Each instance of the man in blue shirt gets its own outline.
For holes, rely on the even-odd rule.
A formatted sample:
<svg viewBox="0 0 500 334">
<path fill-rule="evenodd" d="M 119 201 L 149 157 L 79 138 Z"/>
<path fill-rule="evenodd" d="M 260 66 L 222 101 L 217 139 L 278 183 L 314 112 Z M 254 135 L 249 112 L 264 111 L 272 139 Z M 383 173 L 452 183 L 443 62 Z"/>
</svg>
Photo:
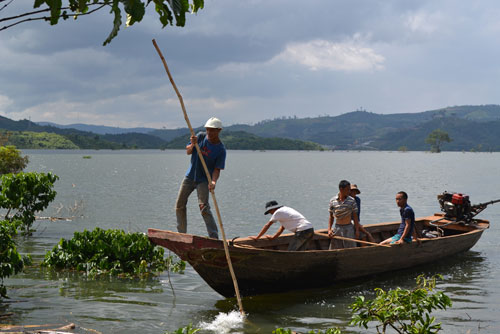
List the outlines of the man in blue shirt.
<svg viewBox="0 0 500 334">
<path fill-rule="evenodd" d="M 412 242 L 412 237 L 415 230 L 415 215 L 413 210 L 407 203 L 408 195 L 403 191 L 399 191 L 396 196 L 396 203 L 400 209 L 401 223 L 396 234 L 396 235 L 381 242 L 380 244 L 402 244 L 403 242 L 410 243 Z"/>
<path fill-rule="evenodd" d="M 197 190 L 198 202 L 201 214 L 205 222 L 209 237 L 218 239 L 218 232 L 217 225 L 210 209 L 209 202 L 209 191 L 215 189 L 216 183 L 220 176 L 220 172 L 225 166 L 226 150 L 223 143 L 220 141 L 219 134 L 222 129 L 222 123 L 219 119 L 212 117 L 205 123 L 206 133 L 201 132 L 196 135 L 191 137 L 191 141 L 186 147 L 186 153 L 191 156 L 191 162 L 180 187 L 176 203 L 177 231 L 183 233 L 187 233 L 187 219 L 186 206 L 189 196 L 195 189 Z M 198 143 L 208 170 L 211 176 L 211 184 L 209 184 L 202 164 L 196 151 L 195 143 Z"/>
</svg>

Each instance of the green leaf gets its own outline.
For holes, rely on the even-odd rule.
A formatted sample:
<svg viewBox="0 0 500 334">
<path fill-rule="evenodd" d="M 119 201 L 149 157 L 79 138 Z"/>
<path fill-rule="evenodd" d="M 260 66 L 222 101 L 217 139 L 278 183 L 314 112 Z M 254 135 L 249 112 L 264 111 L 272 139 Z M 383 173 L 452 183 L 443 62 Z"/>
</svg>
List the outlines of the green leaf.
<svg viewBox="0 0 500 334">
<path fill-rule="evenodd" d="M 122 23 L 121 18 L 122 18 L 121 13 L 121 11 L 118 5 L 120 1 L 116 0 L 113 0 L 113 2 L 110 13 L 114 13 L 114 15 L 113 28 L 106 40 L 104 41 L 103 46 L 104 46 L 111 42 L 112 39 L 117 36 L 119 30 Z"/>
</svg>

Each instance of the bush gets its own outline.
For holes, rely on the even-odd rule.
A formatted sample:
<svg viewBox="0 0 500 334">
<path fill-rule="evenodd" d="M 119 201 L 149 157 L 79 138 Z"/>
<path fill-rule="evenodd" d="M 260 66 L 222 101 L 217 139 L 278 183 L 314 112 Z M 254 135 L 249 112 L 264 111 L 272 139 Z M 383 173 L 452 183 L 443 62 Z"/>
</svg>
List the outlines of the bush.
<svg viewBox="0 0 500 334">
<path fill-rule="evenodd" d="M 47 252 L 42 265 L 59 269 L 71 269 L 85 272 L 90 276 L 107 275 L 125 277 L 146 277 L 153 273 L 168 270 L 180 273 L 185 267 L 185 263 L 181 261 L 174 263 L 172 256 L 164 258 L 164 249 L 156 246 L 151 243 L 144 233 L 126 233 L 121 230 L 104 230 L 98 227 L 92 231 L 75 232 L 73 238 L 69 240 L 62 239 L 52 250 Z"/>
<path fill-rule="evenodd" d="M 23 229 L 23 234 L 31 234 L 30 229 L 35 219 L 35 213 L 46 209 L 51 201 L 53 201 L 57 193 L 52 189 L 55 181 L 59 178 L 55 175 L 50 173 L 47 174 L 34 172 L 27 173 L 21 172 L 17 174 L 5 174 L 0 177 L 0 208 L 8 210 L 5 218 L 14 222 L 20 222 Z M 13 212 L 12 216 L 9 215 Z"/>
</svg>

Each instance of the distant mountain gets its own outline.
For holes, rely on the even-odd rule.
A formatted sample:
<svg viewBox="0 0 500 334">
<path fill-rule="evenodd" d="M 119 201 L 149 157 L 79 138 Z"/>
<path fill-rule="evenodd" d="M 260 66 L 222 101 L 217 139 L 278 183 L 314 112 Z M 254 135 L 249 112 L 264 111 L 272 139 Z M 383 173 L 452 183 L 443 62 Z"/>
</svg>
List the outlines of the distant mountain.
<svg viewBox="0 0 500 334">
<path fill-rule="evenodd" d="M 322 146 L 316 143 L 282 138 L 264 138 L 242 131 L 222 131 L 220 135 L 221 140 L 226 148 L 226 149 L 243 150 L 323 150 Z M 190 135 L 187 134 L 176 138 L 168 143 L 167 148 L 176 149 L 184 149 L 189 141 Z"/>
<path fill-rule="evenodd" d="M 113 127 L 97 125 L 90 125 L 77 123 L 77 124 L 62 125 L 54 123 L 48 122 L 36 122 L 36 124 L 43 126 L 50 126 L 63 129 L 74 129 L 82 131 L 105 135 L 106 134 L 114 134 L 135 133 L 139 133 L 146 134 L 156 129 L 152 128 L 141 127 L 131 128 L 127 128 Z"/>
<path fill-rule="evenodd" d="M 49 125 L 43 126 L 27 120 L 14 121 L 4 117 L 0 116 L 0 128 L 6 131 L 31 132 L 36 133 L 57 134 L 65 138 L 81 149 L 117 149 L 140 148 L 163 148 L 167 143 L 157 137 L 135 133 L 129 133 L 125 135 L 102 135 L 91 132 L 68 128 L 61 128 Z M 44 147 L 49 148 L 60 148 L 50 144 L 53 140 L 43 142 Z M 15 145 L 21 148 L 28 148 L 30 144 L 27 143 L 21 146 Z M 34 141 L 33 135 L 29 138 L 29 135 L 24 139 Z M 138 146 L 138 142 L 145 146 Z M 49 136 L 44 137 L 49 139 Z"/>
<path fill-rule="evenodd" d="M 145 149 L 184 148 L 189 140 L 189 131 L 185 129 L 170 130 L 159 134 L 170 139 L 175 136 L 169 143 L 159 136 L 142 133 L 101 134 L 69 128 L 62 128 L 50 125 L 40 125 L 27 120 L 15 121 L 0 116 L 0 133 L 7 134 L 9 139 L 7 144 L 12 144 L 19 148 L 31 148 L 37 149 L 41 148 L 62 149 Z M 316 143 L 279 138 L 261 138 L 255 135 L 243 132 L 232 132 L 224 131 L 223 137 L 227 142 L 227 149 L 243 149 L 318 150 L 323 148 Z M 203 130 L 199 128 L 195 131 Z"/>
<path fill-rule="evenodd" d="M 299 149 L 315 149 L 306 147 L 312 142 L 328 148 L 343 150 L 343 149 L 396 150 L 403 146 L 410 150 L 429 150 L 429 145 L 425 143 L 425 139 L 432 130 L 439 128 L 447 132 L 454 141 L 442 145 L 442 150 L 463 150 L 500 151 L 500 105 L 482 105 L 476 106 L 466 105 L 449 107 L 417 113 L 379 114 L 363 111 L 356 111 L 336 116 L 326 116 L 311 118 L 284 117 L 271 120 L 264 120 L 254 125 L 238 124 L 225 127 L 221 134 L 230 149 L 275 149 L 265 147 L 303 147 Z M 127 129 L 99 126 L 87 126 L 80 124 L 80 129 L 65 128 L 55 124 L 43 125 L 34 123 L 27 120 L 15 121 L 0 116 L 0 128 L 12 131 L 24 131 L 53 133 L 63 136 L 81 148 L 160 148 L 171 147 L 184 148 L 190 133 L 187 128 L 169 129 L 151 129 L 145 128 Z M 100 132 L 85 131 L 81 129 L 93 129 Z M 292 140 L 285 143 L 282 139 Z M 195 132 L 204 129 L 198 127 Z M 114 133 L 102 134 L 110 131 Z M 268 143 L 265 139 L 271 139 Z"/>
<path fill-rule="evenodd" d="M 483 105 L 481 106 L 456 106 L 416 113 L 386 114 L 379 114 L 363 111 L 356 111 L 336 116 L 327 116 L 312 118 L 281 118 L 263 121 L 253 125 L 239 125 L 229 126 L 225 130 L 231 131 L 242 130 L 263 137 L 268 137 L 272 136 L 310 141 L 335 149 L 364 149 L 393 150 L 405 145 L 409 150 L 429 150 L 429 145 L 425 143 L 425 139 L 431 131 L 439 126 L 457 140 L 443 145 L 443 150 L 475 150 L 479 147 L 483 150 L 499 150 L 497 133 L 500 133 L 500 105 Z"/>
</svg>

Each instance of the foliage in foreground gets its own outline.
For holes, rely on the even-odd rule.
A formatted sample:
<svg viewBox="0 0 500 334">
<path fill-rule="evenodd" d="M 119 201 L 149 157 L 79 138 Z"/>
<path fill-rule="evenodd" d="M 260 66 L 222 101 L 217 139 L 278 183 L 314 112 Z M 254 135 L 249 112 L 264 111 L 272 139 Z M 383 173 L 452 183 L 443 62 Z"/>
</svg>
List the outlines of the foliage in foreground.
<svg viewBox="0 0 500 334">
<path fill-rule="evenodd" d="M 164 258 L 164 249 L 151 243 L 144 233 L 126 233 L 121 230 L 105 230 L 97 228 L 92 231 L 75 232 L 71 240 L 62 239 L 52 250 L 47 252 L 42 265 L 53 268 L 77 270 L 86 272 L 91 277 L 102 275 L 125 277 L 137 277 L 144 278 L 154 273 L 169 270 L 173 272 L 183 272 L 186 263 L 182 261 L 174 262 L 172 256 Z"/>
<path fill-rule="evenodd" d="M 18 251 L 15 243 L 13 239 L 17 233 L 16 224 L 8 220 L 2 220 L 0 223 L 0 298 L 7 298 L 7 291 L 3 283 L 4 278 L 21 272 L 24 266 L 30 263 L 30 258 L 22 258 Z"/>
<path fill-rule="evenodd" d="M 35 0 L 33 5 L 34 11 L 23 13 L 19 13 L 10 17 L 0 18 L 0 22 L 8 22 L 5 26 L 0 28 L 0 31 L 24 22 L 40 20 L 48 21 L 52 25 L 56 25 L 61 17 L 64 21 L 70 18 L 77 19 L 78 17 L 88 15 L 103 9 L 113 15 L 113 27 L 109 35 L 102 45 L 110 43 L 113 38 L 117 36 L 118 32 L 122 25 L 122 15 L 126 16 L 126 25 L 131 26 L 136 22 L 140 22 L 146 13 L 146 7 L 149 5 L 154 8 L 163 27 L 175 24 L 180 27 L 185 26 L 186 14 L 195 13 L 204 6 L 204 0 L 193 0 L 191 5 L 190 0 L 104 0 L 100 1 L 92 0 L 70 0 L 64 1 L 60 0 L 56 1 L 50 0 Z"/>
<path fill-rule="evenodd" d="M 351 309 L 354 315 L 351 323 L 367 329 L 369 322 L 376 321 L 380 324 L 376 326 L 378 333 L 385 333 L 388 327 L 393 329 L 399 333 L 417 334 L 432 333 L 437 333 L 441 328 L 441 323 L 435 323 L 435 317 L 431 315 L 432 310 L 440 309 L 444 310 L 452 305 L 451 299 L 442 292 L 436 292 L 432 293 L 436 285 L 436 275 L 430 279 L 426 279 L 422 274 L 417 279 L 417 285 L 414 289 L 410 290 L 398 288 L 394 290 L 386 291 L 379 288 L 375 289 L 376 293 L 376 298 L 372 300 L 367 300 L 362 296 L 358 296 L 355 302 L 351 305 Z"/>
<path fill-rule="evenodd" d="M 190 322 L 190 324 L 184 327 L 179 328 L 176 330 L 172 332 L 168 331 L 164 333 L 166 334 L 194 334 L 201 330 L 198 328 L 193 328 L 192 324 Z"/>
<path fill-rule="evenodd" d="M 59 177 L 51 173 L 43 173 L 31 172 L 27 173 L 21 172 L 17 174 L 7 174 L 0 176 L 0 208 L 8 210 L 4 218 L 14 223 L 18 227 L 23 228 L 23 234 L 29 235 L 31 233 L 30 229 L 35 220 L 35 213 L 47 208 L 49 204 L 53 201 L 57 193 L 53 189 L 54 183 Z"/>
</svg>

